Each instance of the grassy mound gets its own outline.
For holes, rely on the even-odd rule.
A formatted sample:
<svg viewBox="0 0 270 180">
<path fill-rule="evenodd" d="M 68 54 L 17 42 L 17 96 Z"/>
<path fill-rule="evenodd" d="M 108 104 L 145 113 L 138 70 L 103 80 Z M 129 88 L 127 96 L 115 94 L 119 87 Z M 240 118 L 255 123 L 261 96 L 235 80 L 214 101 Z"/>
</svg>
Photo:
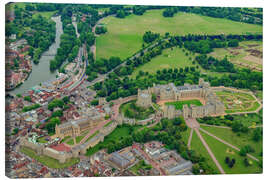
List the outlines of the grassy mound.
<svg viewBox="0 0 270 180">
<path fill-rule="evenodd" d="M 134 118 L 138 120 L 142 120 L 147 119 L 150 115 L 154 113 L 154 109 L 151 107 L 145 109 L 145 108 L 140 107 L 136 105 L 136 100 L 133 100 L 121 105 L 120 110 L 124 115 L 126 117 L 130 118 Z"/>
</svg>

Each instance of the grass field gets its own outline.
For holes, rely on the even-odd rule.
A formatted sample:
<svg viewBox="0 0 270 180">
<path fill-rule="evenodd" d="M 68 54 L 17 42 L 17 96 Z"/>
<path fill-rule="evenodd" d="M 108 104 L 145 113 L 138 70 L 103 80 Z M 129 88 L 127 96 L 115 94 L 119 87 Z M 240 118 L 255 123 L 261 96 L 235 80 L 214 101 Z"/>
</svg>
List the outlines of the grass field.
<svg viewBox="0 0 270 180">
<path fill-rule="evenodd" d="M 224 140 L 233 145 L 234 145 L 239 148 L 246 146 L 244 145 L 249 145 L 256 151 L 253 153 L 249 153 L 251 154 L 259 159 L 261 159 L 260 152 L 261 154 L 262 148 L 262 141 L 256 142 L 252 140 L 252 132 L 255 130 L 250 128 L 249 133 L 236 133 L 235 133 L 230 129 L 221 128 L 213 127 L 201 126 L 201 128 L 206 130 L 211 133 Z M 238 134 L 240 135 L 238 136 L 237 134 Z"/>
<path fill-rule="evenodd" d="M 198 136 L 196 132 L 194 130 L 191 142 L 191 149 L 195 151 L 195 152 L 199 154 L 206 159 L 207 164 L 213 168 L 218 174 L 219 172 L 219 171 L 213 160 L 211 158 L 209 154 L 203 145 Z"/>
<path fill-rule="evenodd" d="M 262 61 L 262 57 L 263 48 L 262 50 L 263 45 L 262 41 L 242 41 L 244 42 L 240 42 L 238 47 L 236 48 L 215 48 L 214 51 L 209 54 L 210 55 L 219 59 L 221 59 L 227 56 L 228 60 L 240 67 L 247 67 L 252 69 L 254 67 L 258 68 L 255 70 L 262 70 L 262 66 L 263 62 Z M 258 54 L 251 55 L 253 54 L 249 50 L 257 51 Z"/>
<path fill-rule="evenodd" d="M 171 102 L 166 102 L 165 105 L 174 105 L 176 109 L 182 109 L 183 107 L 183 105 L 187 104 L 189 107 L 192 103 L 192 105 L 200 106 L 203 104 L 198 100 L 194 99 L 194 100 L 179 101 Z"/>
<path fill-rule="evenodd" d="M 61 163 L 57 160 L 47 156 L 41 155 L 37 155 L 34 150 L 31 149 L 26 147 L 22 147 L 20 150 L 21 152 L 34 159 L 38 161 L 46 166 L 50 168 L 55 168 L 59 169 L 60 168 L 64 168 L 69 167 L 75 164 L 79 163 L 80 159 L 78 158 L 72 158 L 68 159 L 66 163 Z"/>
<path fill-rule="evenodd" d="M 131 76 L 133 78 L 135 78 L 137 74 L 138 76 L 139 71 L 149 72 L 151 74 L 156 73 L 156 71 L 164 68 L 178 68 L 182 67 L 183 68 L 189 66 L 196 66 L 192 64 L 192 60 L 188 59 L 190 58 L 188 57 L 192 57 L 192 59 L 194 59 L 193 56 L 188 56 L 185 55 L 185 52 L 181 51 L 183 50 L 182 48 L 174 47 L 173 50 L 169 49 L 163 50 L 162 55 L 160 55 L 152 59 L 151 60 L 151 61 L 135 69 Z"/>
<path fill-rule="evenodd" d="M 241 157 L 237 151 L 222 143 L 218 141 L 212 137 L 208 135 L 203 132 L 201 132 L 202 135 L 205 140 L 211 149 L 218 161 L 224 169 L 225 173 L 230 174 L 240 174 L 257 173 L 261 173 L 262 171 L 263 170 L 259 167 L 258 162 L 254 161 L 249 158 L 248 159 L 252 161 L 253 164 L 250 166 L 246 167 L 244 164 L 244 157 Z M 236 161 L 235 165 L 231 168 L 225 163 L 225 160 L 226 156 L 230 157 L 230 159 L 234 158 Z"/>
<path fill-rule="evenodd" d="M 129 135 L 129 128 L 124 126 L 120 127 L 118 127 L 110 134 L 104 138 L 104 141 L 99 143 L 95 146 L 87 150 L 86 156 L 90 156 L 102 149 L 106 145 L 110 142 L 113 141 L 113 142 L 118 141 Z M 143 126 L 134 126 L 135 130 L 137 130 Z"/>
<path fill-rule="evenodd" d="M 137 16 L 133 14 L 122 19 L 114 17 L 108 17 L 103 19 L 100 23 L 105 24 L 108 30 L 107 34 L 102 35 L 97 38 L 97 58 L 107 58 L 111 56 L 118 56 L 122 59 L 132 55 L 135 52 L 141 48 L 143 42 L 142 37 L 145 32 L 151 30 L 151 31 L 161 33 L 162 36 L 167 32 L 177 35 L 194 34 L 222 34 L 220 33 L 229 34 L 229 33 L 236 34 L 240 34 L 248 32 L 253 33 L 262 33 L 262 26 L 237 22 L 225 19 L 215 18 L 193 14 L 180 12 L 176 14 L 173 18 L 166 18 L 162 16 L 162 10 L 149 10 L 142 16 Z"/>
<path fill-rule="evenodd" d="M 74 145 L 74 141 L 72 137 L 70 140 L 65 143 L 69 145 Z"/>
<path fill-rule="evenodd" d="M 56 13 L 56 11 L 48 11 L 46 12 L 38 12 L 36 13 L 31 17 L 35 18 L 39 15 L 40 15 L 48 19 L 49 19 L 53 16 L 52 15 Z"/>
<path fill-rule="evenodd" d="M 190 134 L 191 129 L 188 127 L 186 131 L 181 132 L 182 140 L 186 143 L 184 144 L 188 144 L 188 141 Z M 194 131 L 193 134 L 194 136 Z"/>
<path fill-rule="evenodd" d="M 223 103 L 224 103 L 225 107 L 225 111 L 226 113 L 243 112 L 247 112 L 254 111 L 258 109 L 260 105 L 255 98 L 251 95 L 247 93 L 234 92 L 226 91 L 217 91 L 216 94 Z"/>
</svg>

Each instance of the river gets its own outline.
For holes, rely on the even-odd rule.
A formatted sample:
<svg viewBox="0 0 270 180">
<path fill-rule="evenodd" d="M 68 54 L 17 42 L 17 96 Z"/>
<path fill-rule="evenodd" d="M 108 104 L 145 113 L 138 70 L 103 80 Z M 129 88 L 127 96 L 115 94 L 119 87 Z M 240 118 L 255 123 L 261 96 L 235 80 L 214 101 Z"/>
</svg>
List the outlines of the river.
<svg viewBox="0 0 270 180">
<path fill-rule="evenodd" d="M 56 16 L 58 17 L 52 17 L 52 20 L 56 22 L 56 34 L 55 41 L 49 48 L 49 49 L 42 54 L 38 64 L 37 65 L 32 62 L 32 71 L 27 80 L 20 86 L 10 91 L 9 92 L 9 93 L 16 94 L 21 94 L 35 86 L 40 84 L 41 83 L 53 78 L 56 77 L 56 72 L 51 72 L 49 68 L 50 66 L 50 60 L 54 58 L 54 54 L 53 56 L 46 56 L 46 54 L 51 55 L 56 53 L 60 45 L 60 37 L 63 32 L 61 19 L 60 16 Z"/>
</svg>

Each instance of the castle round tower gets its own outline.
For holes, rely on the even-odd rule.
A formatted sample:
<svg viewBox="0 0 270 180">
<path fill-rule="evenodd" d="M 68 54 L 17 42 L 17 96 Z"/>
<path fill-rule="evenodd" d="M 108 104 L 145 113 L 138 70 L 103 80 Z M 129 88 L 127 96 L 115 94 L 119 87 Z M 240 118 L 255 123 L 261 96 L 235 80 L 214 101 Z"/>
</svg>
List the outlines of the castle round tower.
<svg viewBox="0 0 270 180">
<path fill-rule="evenodd" d="M 139 89 L 138 88 L 138 93 L 136 105 L 140 106 L 141 107 L 147 108 L 151 106 L 152 102 L 152 95 L 146 90 L 147 91 L 143 91 Z"/>
</svg>

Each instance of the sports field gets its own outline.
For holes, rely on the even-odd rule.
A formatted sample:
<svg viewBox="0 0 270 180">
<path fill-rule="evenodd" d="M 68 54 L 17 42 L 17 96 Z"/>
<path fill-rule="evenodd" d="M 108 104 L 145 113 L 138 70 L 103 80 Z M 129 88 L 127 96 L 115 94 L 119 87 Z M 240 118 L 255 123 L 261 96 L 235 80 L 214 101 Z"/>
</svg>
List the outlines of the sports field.
<svg viewBox="0 0 270 180">
<path fill-rule="evenodd" d="M 142 37 L 145 32 L 151 30 L 151 31 L 161 33 L 162 36 L 167 32 L 177 35 L 192 34 L 222 34 L 220 33 L 229 34 L 240 34 L 248 32 L 253 33 L 262 33 L 262 26 L 237 22 L 225 19 L 207 17 L 194 14 L 179 12 L 174 17 L 170 18 L 166 18 L 162 16 L 162 10 L 149 10 L 142 16 L 137 16 L 133 14 L 122 19 L 117 18 L 112 16 L 103 19 L 100 23 L 104 23 L 108 30 L 106 34 L 102 35 L 97 38 L 97 58 L 107 58 L 111 56 L 118 56 L 122 59 L 126 58 L 130 56 L 141 48 L 143 42 Z"/>
</svg>

